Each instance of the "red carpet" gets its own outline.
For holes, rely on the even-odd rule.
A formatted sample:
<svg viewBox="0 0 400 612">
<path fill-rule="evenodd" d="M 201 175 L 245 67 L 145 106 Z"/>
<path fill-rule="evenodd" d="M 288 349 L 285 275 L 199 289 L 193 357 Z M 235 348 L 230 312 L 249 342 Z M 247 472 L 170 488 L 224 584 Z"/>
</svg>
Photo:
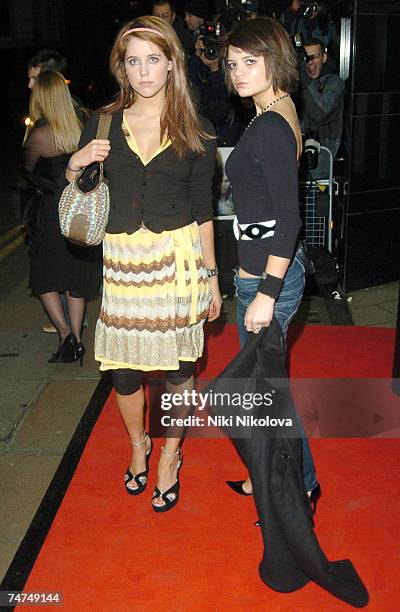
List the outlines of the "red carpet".
<svg viewBox="0 0 400 612">
<path fill-rule="evenodd" d="M 145 493 L 137 498 L 126 495 L 121 482 L 131 449 L 111 395 L 94 429 L 64 500 L 25 587 L 26 591 L 60 591 L 64 598 L 62 609 L 66 611 L 138 611 L 170 610 L 174 612 L 249 611 L 297 612 L 338 611 L 350 608 L 314 584 L 292 594 L 279 594 L 266 587 L 258 577 L 257 568 L 263 552 L 260 531 L 253 525 L 256 515 L 252 500 L 233 495 L 224 483 L 225 479 L 236 479 L 244 475 L 244 470 L 229 440 L 188 439 L 184 446 L 185 459 L 181 475 L 181 499 L 174 510 L 164 515 L 155 515 L 150 506 L 151 493 L 155 483 L 160 441 L 156 440 L 151 462 L 150 481 Z M 321 544 L 330 559 L 351 558 L 370 592 L 369 611 L 384 612 L 397 609 L 400 601 L 398 537 L 400 478 L 398 466 L 400 440 L 378 439 L 318 439 L 311 442 L 323 491 L 317 514 L 316 529 Z M 291 373 L 296 376 L 315 376 L 390 377 L 394 330 L 348 327 L 306 327 L 296 339 L 291 352 Z M 234 326 L 226 326 L 223 335 L 211 335 L 208 344 L 208 368 L 202 375 L 212 376 L 224 366 L 238 349 Z"/>
</svg>

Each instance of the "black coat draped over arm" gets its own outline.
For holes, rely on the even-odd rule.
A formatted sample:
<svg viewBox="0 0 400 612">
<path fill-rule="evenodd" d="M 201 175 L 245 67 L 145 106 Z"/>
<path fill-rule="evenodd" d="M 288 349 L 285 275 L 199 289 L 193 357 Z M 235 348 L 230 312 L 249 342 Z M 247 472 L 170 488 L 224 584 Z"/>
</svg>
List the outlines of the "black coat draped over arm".
<svg viewBox="0 0 400 612">
<path fill-rule="evenodd" d="M 285 356 L 281 343 L 280 325 L 274 319 L 269 328 L 256 335 L 252 335 L 246 345 L 218 377 L 206 389 L 215 393 L 230 393 L 239 389 L 243 392 L 272 393 L 273 401 L 270 407 L 264 404 L 252 411 L 255 417 L 288 419 L 293 422 L 293 427 L 248 427 L 239 431 L 235 426 L 224 429 L 231 438 L 250 473 L 255 501 L 260 519 L 265 551 L 259 567 L 260 578 L 273 589 L 282 592 L 289 592 L 299 589 L 312 580 L 340 599 L 355 607 L 364 607 L 368 602 L 368 593 L 350 560 L 329 561 L 319 544 L 313 528 L 313 521 L 308 497 L 304 487 L 302 469 L 302 443 L 285 367 Z M 219 406 L 213 401 L 212 414 L 226 413 L 226 407 Z M 244 412 L 242 407 L 229 406 L 230 414 L 234 417 Z"/>
</svg>

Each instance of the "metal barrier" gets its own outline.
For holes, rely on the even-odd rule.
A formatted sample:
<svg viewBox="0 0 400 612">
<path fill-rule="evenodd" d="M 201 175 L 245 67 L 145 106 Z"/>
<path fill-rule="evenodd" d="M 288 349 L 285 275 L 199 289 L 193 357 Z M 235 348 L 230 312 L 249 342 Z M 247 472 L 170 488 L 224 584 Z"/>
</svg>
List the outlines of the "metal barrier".
<svg viewBox="0 0 400 612">
<path fill-rule="evenodd" d="M 300 232 L 300 237 L 306 241 L 307 245 L 312 246 L 326 246 L 331 253 L 332 251 L 332 233 L 333 201 L 334 190 L 333 171 L 333 158 L 332 154 L 328 148 L 321 146 L 321 150 L 327 153 L 329 159 L 328 168 L 328 178 L 317 179 L 316 177 L 311 180 L 299 182 L 299 195 L 301 216 L 303 221 L 303 226 Z M 327 206 L 321 200 L 325 199 Z"/>
</svg>

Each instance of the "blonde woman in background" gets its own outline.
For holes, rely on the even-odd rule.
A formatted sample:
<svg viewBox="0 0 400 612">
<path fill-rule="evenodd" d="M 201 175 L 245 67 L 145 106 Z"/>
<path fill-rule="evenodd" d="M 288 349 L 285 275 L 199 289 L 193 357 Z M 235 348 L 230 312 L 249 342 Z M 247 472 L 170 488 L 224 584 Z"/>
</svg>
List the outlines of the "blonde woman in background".
<svg viewBox="0 0 400 612">
<path fill-rule="evenodd" d="M 46 312 L 58 332 L 59 342 L 57 350 L 49 359 L 49 363 L 80 361 L 81 366 L 85 351 L 81 338 L 81 331 L 85 308 L 85 299 L 96 297 L 101 278 L 101 252 L 97 249 L 85 249 L 71 244 L 62 237 L 59 226 L 58 213 L 58 203 L 65 180 L 65 169 L 71 155 L 77 148 L 82 128 L 81 120 L 77 115 L 69 90 L 62 75 L 54 71 L 46 71 L 38 74 L 32 89 L 29 110 L 31 122 L 25 137 L 23 149 L 23 174 L 40 192 L 40 222 L 38 231 L 33 236 L 30 251 L 30 287 L 34 296 L 39 297 Z M 70 322 L 66 320 L 60 297 L 63 292 L 67 298 Z"/>
</svg>

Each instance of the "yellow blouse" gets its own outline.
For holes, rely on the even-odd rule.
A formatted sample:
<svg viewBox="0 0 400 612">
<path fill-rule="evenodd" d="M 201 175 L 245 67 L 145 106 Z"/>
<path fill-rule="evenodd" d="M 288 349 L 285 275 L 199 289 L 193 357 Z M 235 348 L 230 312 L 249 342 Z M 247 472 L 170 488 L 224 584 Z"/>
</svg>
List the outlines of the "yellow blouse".
<svg viewBox="0 0 400 612">
<path fill-rule="evenodd" d="M 168 138 L 163 142 L 155 153 L 147 160 L 143 158 L 132 131 L 126 118 L 125 114 L 123 114 L 123 124 L 122 128 L 128 144 L 131 149 L 140 159 L 144 165 L 149 164 L 154 158 L 171 145 L 170 139 Z"/>
</svg>

